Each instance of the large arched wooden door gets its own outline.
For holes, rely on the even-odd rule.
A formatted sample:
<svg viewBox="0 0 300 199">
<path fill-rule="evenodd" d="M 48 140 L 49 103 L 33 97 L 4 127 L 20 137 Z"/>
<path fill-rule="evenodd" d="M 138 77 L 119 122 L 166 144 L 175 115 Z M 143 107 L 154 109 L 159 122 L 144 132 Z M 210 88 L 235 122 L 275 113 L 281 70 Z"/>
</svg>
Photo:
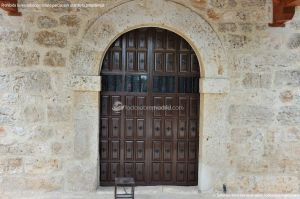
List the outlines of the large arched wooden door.
<svg viewBox="0 0 300 199">
<path fill-rule="evenodd" d="M 197 185 L 198 168 L 199 122 L 199 65 L 195 54 L 191 47 L 184 39 L 172 32 L 158 28 L 141 28 L 126 33 L 116 40 L 109 49 L 104 59 L 101 72 L 102 80 L 100 128 L 100 185 L 105 186 L 114 185 L 114 177 L 121 176 L 134 177 L 137 185 Z M 122 105 L 127 106 L 122 110 Z M 166 110 L 161 110 L 164 105 Z"/>
</svg>

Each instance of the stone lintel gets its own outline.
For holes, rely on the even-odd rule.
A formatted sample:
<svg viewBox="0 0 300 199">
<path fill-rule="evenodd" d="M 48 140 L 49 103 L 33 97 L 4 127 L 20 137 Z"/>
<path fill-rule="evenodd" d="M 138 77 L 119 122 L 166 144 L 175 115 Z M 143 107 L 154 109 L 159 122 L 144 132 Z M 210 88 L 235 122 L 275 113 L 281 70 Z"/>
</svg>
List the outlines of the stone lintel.
<svg viewBox="0 0 300 199">
<path fill-rule="evenodd" d="M 101 91 L 101 76 L 86 76 L 74 75 L 71 80 L 69 85 L 72 90 L 79 91 L 92 91 L 97 92 Z"/>
<path fill-rule="evenodd" d="M 230 84 L 228 79 L 226 78 L 201 78 L 199 82 L 200 93 L 209 94 L 216 94 L 229 93 L 230 88 Z"/>
</svg>

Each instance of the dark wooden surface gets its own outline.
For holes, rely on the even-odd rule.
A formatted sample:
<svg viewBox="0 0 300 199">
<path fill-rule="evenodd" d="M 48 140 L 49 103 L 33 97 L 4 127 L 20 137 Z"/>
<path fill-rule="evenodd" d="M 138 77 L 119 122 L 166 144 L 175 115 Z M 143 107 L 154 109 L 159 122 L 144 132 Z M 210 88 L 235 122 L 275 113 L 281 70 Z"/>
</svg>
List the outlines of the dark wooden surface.
<svg viewBox="0 0 300 199">
<path fill-rule="evenodd" d="M 195 54 L 189 44 L 179 36 L 169 31 L 156 28 L 144 28 L 131 31 L 120 37 L 109 49 L 103 62 L 101 74 L 103 79 L 101 97 L 100 136 L 100 185 L 105 186 L 113 186 L 115 177 L 133 177 L 137 185 L 197 185 L 198 168 L 199 100 L 198 84 L 199 72 L 199 65 Z M 146 111 L 126 110 L 118 112 L 112 111 L 112 106 L 116 100 L 127 106 L 160 106 L 164 105 L 183 106 L 185 110 L 177 111 Z M 145 85 L 139 81 L 128 81 L 130 75 L 134 75 L 135 80 L 147 77 Z"/>
</svg>

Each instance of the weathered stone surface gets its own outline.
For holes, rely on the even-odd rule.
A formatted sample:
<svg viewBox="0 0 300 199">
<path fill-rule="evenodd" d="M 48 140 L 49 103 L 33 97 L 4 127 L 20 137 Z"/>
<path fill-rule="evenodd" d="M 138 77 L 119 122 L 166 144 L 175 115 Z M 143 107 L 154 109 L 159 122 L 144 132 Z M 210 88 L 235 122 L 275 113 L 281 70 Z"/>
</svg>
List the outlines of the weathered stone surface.
<svg viewBox="0 0 300 199">
<path fill-rule="evenodd" d="M 247 73 L 242 81 L 245 88 L 270 88 L 271 84 L 271 82 L 272 78 L 270 74 L 265 74 L 251 73 Z"/>
<path fill-rule="evenodd" d="M 80 24 L 80 17 L 79 19 L 77 15 L 65 15 L 63 16 L 62 16 L 59 18 L 60 22 L 61 25 L 65 25 L 69 27 L 74 27 L 75 25 L 77 28 Z"/>
<path fill-rule="evenodd" d="M 47 109 L 48 119 L 49 122 L 59 122 L 66 121 L 70 120 L 71 116 L 71 107 L 67 105 L 68 106 L 58 105 L 48 105 Z"/>
<path fill-rule="evenodd" d="M 235 32 L 237 29 L 237 27 L 235 23 L 220 23 L 219 26 L 219 28 L 218 28 L 220 32 Z"/>
<path fill-rule="evenodd" d="M 229 34 L 226 39 L 228 43 L 230 48 L 237 49 L 243 48 L 246 45 L 251 41 L 250 38 L 245 35 L 239 35 L 233 34 Z"/>
<path fill-rule="evenodd" d="M 6 135 L 6 131 L 4 127 L 0 127 L 0 137 L 4 137 Z"/>
<path fill-rule="evenodd" d="M 51 146 L 51 151 L 53 155 L 70 155 L 74 153 L 74 145 L 71 144 L 73 143 L 69 143 L 63 142 L 65 143 L 59 142 L 54 142 Z"/>
<path fill-rule="evenodd" d="M 94 183 L 91 179 L 95 178 L 94 177 L 94 173 L 92 169 L 90 169 L 80 166 L 74 166 L 67 170 L 66 185 L 66 189 L 69 191 L 91 191 L 95 189 L 94 186 L 96 186 L 92 183 Z"/>
<path fill-rule="evenodd" d="M 37 24 L 39 28 L 53 28 L 57 26 L 58 25 L 58 21 L 55 19 L 48 16 L 39 16 L 37 19 Z"/>
<path fill-rule="evenodd" d="M 31 12 L 22 12 L 23 17 L 10 17 L 0 13 L 0 157 L 0 195 L 6 198 L 27 198 L 21 194 L 25 191 L 95 191 L 98 185 L 99 109 L 99 100 L 101 60 L 111 42 L 124 32 L 142 26 L 156 26 L 169 29 L 181 35 L 189 41 L 200 59 L 201 71 L 200 89 L 201 88 L 200 133 L 199 186 L 202 192 L 207 191 L 221 193 L 223 184 L 227 185 L 228 193 L 299 193 L 300 153 L 299 115 L 300 99 L 299 67 L 300 59 L 298 40 L 299 30 L 298 18 L 284 28 L 276 29 L 268 27 L 272 14 L 272 0 L 181 0 L 163 1 L 159 0 L 143 1 L 104 1 L 105 8 L 47 8 L 35 9 Z M 46 0 L 45 3 L 71 3 L 64 0 Z M 87 198 L 86 194 L 74 194 L 71 198 Z M 7 196 L 6 191 L 17 191 L 19 195 Z M 64 196 L 59 192 L 54 197 L 44 196 L 48 198 L 59 198 Z M 169 188 L 158 188 L 163 191 Z M 96 193 L 91 198 L 98 197 Z"/>
<path fill-rule="evenodd" d="M 66 62 L 66 59 L 61 55 L 63 54 L 56 52 L 58 51 L 51 51 L 47 52 L 44 58 L 44 64 L 50 66 L 58 66 L 60 67 L 65 66 Z"/>
<path fill-rule="evenodd" d="M 288 47 L 288 48 L 292 49 L 296 49 L 300 47 L 300 33 L 298 33 L 294 34 L 289 40 L 287 45 Z"/>
<path fill-rule="evenodd" d="M 15 158 L 13 159 L 0 159 L 0 174 L 4 175 L 7 174 L 18 174 L 23 172 L 23 160 L 20 158 Z"/>
<path fill-rule="evenodd" d="M 3 53 L 2 51 L 3 55 L 2 61 L 3 59 L 3 65 L 1 66 L 29 66 L 38 65 L 39 63 L 40 53 L 35 50 L 30 50 L 25 51 L 24 49 L 17 47 L 16 48 L 8 49 L 6 49 Z"/>
<path fill-rule="evenodd" d="M 224 8 L 226 5 L 226 1 L 220 0 L 212 0 L 210 1 L 210 5 L 211 5 L 216 8 Z"/>
<path fill-rule="evenodd" d="M 26 91 L 39 92 L 46 92 L 50 90 L 51 90 L 52 86 L 51 85 L 51 78 L 49 74 L 49 73 L 43 71 L 37 70 L 39 71 L 21 72 L 17 72 L 12 78 L 13 85 L 13 89 L 17 92 L 18 92 L 25 89 Z"/>
<path fill-rule="evenodd" d="M 277 121 L 278 120 L 280 124 L 285 125 L 299 125 L 300 123 L 300 108 L 295 106 L 287 106 L 285 107 L 281 107 L 277 117 Z"/>
<path fill-rule="evenodd" d="M 3 106 L 1 107 L 0 108 L 0 125 L 10 125 L 16 120 L 15 115 L 16 111 L 11 107 L 7 106 L 8 107 Z"/>
<path fill-rule="evenodd" d="M 286 103 L 287 102 L 291 102 L 293 100 L 294 96 L 292 92 L 293 91 L 288 90 L 280 93 L 280 98 L 281 102 Z"/>
<path fill-rule="evenodd" d="M 67 38 L 65 34 L 60 32 L 52 31 L 53 32 L 46 31 L 42 31 L 35 34 L 35 41 L 39 44 L 48 47 L 55 47 L 64 48 L 67 44 Z"/>
<path fill-rule="evenodd" d="M 256 125 L 267 125 L 273 122 L 274 113 L 273 113 L 272 109 L 267 107 L 261 106 L 257 106 L 237 105 L 231 105 L 229 109 L 229 122 L 233 125 L 249 125 L 247 124 Z"/>
<path fill-rule="evenodd" d="M 69 87 L 73 89 L 73 90 L 82 91 L 100 91 L 101 89 L 101 77 L 99 76 L 73 76 L 70 82 L 69 83 Z"/>
<path fill-rule="evenodd" d="M 227 79 L 219 79 L 207 78 L 204 78 L 200 79 L 199 88 L 200 86 L 200 93 L 228 93 L 230 91 L 230 87 L 229 82 Z"/>
<path fill-rule="evenodd" d="M 43 121 L 45 117 L 45 114 L 44 107 L 43 107 L 40 105 L 31 105 L 27 106 L 24 110 L 24 118 L 26 122 L 34 122 Z"/>
<path fill-rule="evenodd" d="M 59 176 L 53 176 L 49 177 L 29 177 L 25 179 L 25 185 L 26 183 L 25 190 L 42 191 L 55 191 L 62 190 L 63 188 L 64 182 L 63 177 Z"/>
<path fill-rule="evenodd" d="M 297 70 L 293 71 L 285 70 L 287 71 L 279 71 L 275 73 L 275 77 L 274 84 L 277 86 L 300 86 L 300 71 Z"/>
<path fill-rule="evenodd" d="M 240 0 L 239 2 L 242 7 L 262 7 L 266 5 L 266 1 L 268 0 Z"/>
<path fill-rule="evenodd" d="M 61 170 L 62 168 L 62 164 L 60 160 L 56 159 L 48 159 L 44 158 L 40 159 L 34 159 L 30 158 L 32 159 L 27 159 L 24 164 L 25 164 L 25 173 L 32 174 L 36 174 L 40 173 L 44 175 L 44 174 L 57 172 Z"/>
<path fill-rule="evenodd" d="M 8 43 L 15 42 L 21 44 L 23 44 L 26 39 L 27 41 L 28 36 L 28 32 L 18 31 L 2 31 L 4 32 L 0 32 L 0 42 L 3 43 Z"/>
<path fill-rule="evenodd" d="M 87 50 L 80 46 L 76 46 L 72 48 L 71 51 L 69 59 L 71 62 L 71 64 L 73 71 L 74 74 L 89 75 L 93 75 L 96 70 L 98 71 L 99 70 L 99 66 L 98 65 L 96 69 L 95 62 L 96 58 L 97 60 L 98 53 L 95 51 L 85 51 Z M 83 66 L 95 66 L 93 67 L 88 67 L 90 68 L 82 67 Z"/>
<path fill-rule="evenodd" d="M 37 125 L 39 126 L 35 126 L 32 130 L 31 129 L 32 133 L 31 139 L 36 141 L 45 142 L 49 140 L 54 136 L 55 132 L 55 129 L 54 131 L 53 127 L 41 125 Z"/>
<path fill-rule="evenodd" d="M 12 143 L 14 144 L 6 145 L 0 144 L 0 154 L 3 155 L 29 155 L 27 156 L 34 155 L 43 155 L 50 154 L 50 149 L 48 145 L 44 143 L 35 144 L 31 143 Z"/>
<path fill-rule="evenodd" d="M 239 24 L 241 28 L 241 31 L 247 33 L 248 33 L 252 32 L 253 28 L 253 24 L 251 23 L 243 23 Z"/>
</svg>

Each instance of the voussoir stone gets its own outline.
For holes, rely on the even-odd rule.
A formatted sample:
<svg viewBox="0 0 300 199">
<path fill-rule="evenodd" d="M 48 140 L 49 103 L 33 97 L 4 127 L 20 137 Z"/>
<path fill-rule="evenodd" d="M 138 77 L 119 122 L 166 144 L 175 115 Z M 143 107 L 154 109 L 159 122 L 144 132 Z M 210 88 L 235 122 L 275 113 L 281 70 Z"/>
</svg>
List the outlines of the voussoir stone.
<svg viewBox="0 0 300 199">
<path fill-rule="evenodd" d="M 67 38 L 65 33 L 63 33 L 55 31 L 49 32 L 51 31 L 40 31 L 35 34 L 35 41 L 39 44 L 48 47 L 58 47 L 62 48 L 66 46 L 67 44 Z"/>
</svg>

